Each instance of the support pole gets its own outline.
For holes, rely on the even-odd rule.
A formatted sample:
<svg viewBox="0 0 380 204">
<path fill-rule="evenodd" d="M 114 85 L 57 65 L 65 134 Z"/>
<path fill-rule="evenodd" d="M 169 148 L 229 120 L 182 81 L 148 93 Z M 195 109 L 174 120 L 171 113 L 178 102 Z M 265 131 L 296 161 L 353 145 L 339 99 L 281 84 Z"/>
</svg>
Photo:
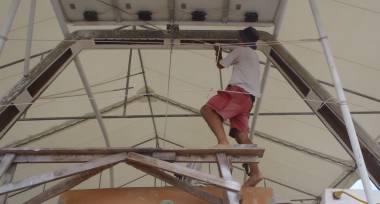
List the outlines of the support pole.
<svg viewBox="0 0 380 204">
<path fill-rule="evenodd" d="M 145 69 L 142 58 L 141 50 L 139 48 L 138 51 L 138 55 L 140 63 L 141 69 L 142 69 L 144 84 L 145 88 L 146 96 L 148 100 L 149 108 L 151 116 L 153 126 L 155 134 L 155 136 L 156 148 L 160 148 L 159 142 L 159 138 L 156 124 L 154 116 L 152 103 L 151 98 L 151 94 L 149 89 L 148 88 L 147 80 L 146 78 Z"/>
<path fill-rule="evenodd" d="M 80 77 L 85 88 L 85 90 L 87 94 L 92 107 L 94 111 L 102 133 L 104 137 L 105 143 L 107 147 L 110 147 L 110 143 L 107 131 L 103 120 L 101 114 L 99 110 L 93 94 L 91 90 L 90 85 L 88 81 L 87 77 L 83 69 L 81 62 L 78 57 L 75 57 L 74 60 L 76 66 Z"/>
<path fill-rule="evenodd" d="M 270 62 L 268 58 L 265 66 L 264 71 L 262 78 L 261 84 L 261 88 L 260 93 L 261 91 L 261 96 L 257 98 L 257 100 L 255 104 L 255 107 L 252 119 L 249 138 L 251 141 L 255 132 L 255 130 L 256 124 L 259 113 L 264 92 L 267 79 L 269 74 L 270 68 Z"/>
<path fill-rule="evenodd" d="M 99 110 L 93 94 L 90 87 L 88 80 L 84 72 L 81 62 L 78 57 L 74 57 L 74 61 L 77 69 L 80 76 L 82 82 L 84 86 L 90 102 L 96 116 L 100 128 L 105 141 L 106 147 L 111 147 L 110 142 L 106 128 L 103 119 Z M 114 183 L 113 168 L 110 168 L 110 183 L 111 187 L 114 187 Z"/>
<path fill-rule="evenodd" d="M 74 59 L 74 62 L 84 86 L 97 119 L 107 147 L 110 147 L 110 143 L 107 131 L 103 120 L 100 112 L 97 105 L 86 76 L 83 69 L 80 59 L 76 56 Z M 65 21 L 64 15 L 61 8 L 59 3 L 58 0 L 51 0 L 52 5 L 56 15 L 58 21 L 62 32 L 65 38 L 69 35 L 69 30 Z M 113 187 L 114 183 L 113 168 L 110 168 L 110 186 Z"/>
<path fill-rule="evenodd" d="M 220 89 L 223 90 L 223 80 L 222 73 L 221 69 L 218 69 L 219 75 Z"/>
<path fill-rule="evenodd" d="M 4 175 L 1 177 L 0 181 L 0 185 L 5 185 L 11 183 L 13 179 L 16 169 L 17 165 L 16 164 L 12 164 L 6 171 Z M 6 204 L 7 202 L 8 194 L 3 194 L 5 195 L 0 195 L 0 204 Z"/>
<path fill-rule="evenodd" d="M 11 3 L 10 7 L 8 11 L 8 14 L 5 21 L 5 25 L 2 26 L 0 30 L 0 55 L 1 55 L 6 39 L 8 34 L 10 30 L 16 14 L 18 8 L 20 3 L 20 0 L 12 0 Z"/>
<path fill-rule="evenodd" d="M 271 60 L 267 59 L 264 70 L 261 83 L 261 88 L 260 93 L 261 91 L 261 96 L 257 98 L 255 105 L 254 113 L 251 124 L 249 139 L 252 140 L 255 131 L 256 123 L 259 113 L 263 96 L 266 84 L 267 79 L 269 74 L 270 67 L 271 67 L 270 61 Z M 282 0 L 280 3 L 278 14 L 276 16 L 275 21 L 275 25 L 274 29 L 273 34 L 274 39 L 277 40 L 280 30 L 281 29 L 287 3 L 287 0 Z"/>
<path fill-rule="evenodd" d="M 29 74 L 30 60 L 32 44 L 34 27 L 34 23 L 36 7 L 36 0 L 31 0 L 30 3 L 30 11 L 28 25 L 27 38 L 25 52 L 24 72 L 24 77 L 27 77 Z"/>
<path fill-rule="evenodd" d="M 320 16 L 317 5 L 315 0 L 309 0 L 310 5 L 314 19 L 319 35 L 324 52 L 326 60 L 330 69 L 330 73 L 333 79 L 338 98 L 340 102 L 340 107 L 347 130 L 357 166 L 363 185 L 366 196 L 369 204 L 375 204 L 374 198 L 371 195 L 370 185 L 370 181 L 367 170 L 360 147 L 359 141 L 357 136 L 353 122 L 344 92 L 338 72 L 337 67 L 334 60 L 332 52 L 330 48 L 326 33 L 322 24 Z"/>
<path fill-rule="evenodd" d="M 128 66 L 127 73 L 126 81 L 125 94 L 124 101 L 123 112 L 123 116 L 126 116 L 126 109 L 128 96 L 129 86 L 129 81 L 131 68 L 132 56 L 133 51 L 134 50 L 130 49 L 129 56 Z"/>
</svg>

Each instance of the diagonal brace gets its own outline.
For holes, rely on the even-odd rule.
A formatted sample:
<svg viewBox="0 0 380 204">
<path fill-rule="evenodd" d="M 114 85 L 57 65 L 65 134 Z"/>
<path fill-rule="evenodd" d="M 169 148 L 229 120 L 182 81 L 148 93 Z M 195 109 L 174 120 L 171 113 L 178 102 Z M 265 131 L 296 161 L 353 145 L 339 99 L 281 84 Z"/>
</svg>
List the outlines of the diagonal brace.
<svg viewBox="0 0 380 204">
<path fill-rule="evenodd" d="M 110 167 L 111 165 L 107 166 L 105 166 L 90 170 L 71 177 L 64 180 L 45 191 L 35 196 L 24 203 L 25 204 L 39 204 L 44 202 L 64 192 L 69 190 L 77 185 L 90 178 L 94 176 L 105 169 Z"/>
<path fill-rule="evenodd" d="M 189 177 L 198 180 L 212 184 L 217 186 L 234 192 L 238 192 L 241 190 L 241 186 L 238 182 L 234 181 L 227 181 L 215 176 L 194 170 L 180 165 L 171 163 L 157 159 L 132 152 L 128 153 L 127 162 L 131 164 L 139 164 L 171 172 L 180 175 Z"/>
<path fill-rule="evenodd" d="M 100 167 L 116 164 L 127 159 L 127 153 L 120 153 L 113 155 L 104 157 L 92 160 L 88 162 L 80 164 L 74 165 L 68 168 L 61 169 L 43 174 L 34 176 L 21 180 L 8 184 L 0 186 L 0 195 L 3 194 L 34 186 L 53 181 L 58 179 L 63 178 L 80 173 L 93 169 Z"/>
<path fill-rule="evenodd" d="M 131 163 L 132 166 L 144 172 L 164 181 L 185 191 L 193 195 L 210 203 L 215 204 L 222 204 L 222 199 L 210 193 L 201 190 L 191 185 L 176 178 L 161 170 L 155 169 L 152 168 L 145 165 L 143 165 L 135 163 Z"/>
</svg>

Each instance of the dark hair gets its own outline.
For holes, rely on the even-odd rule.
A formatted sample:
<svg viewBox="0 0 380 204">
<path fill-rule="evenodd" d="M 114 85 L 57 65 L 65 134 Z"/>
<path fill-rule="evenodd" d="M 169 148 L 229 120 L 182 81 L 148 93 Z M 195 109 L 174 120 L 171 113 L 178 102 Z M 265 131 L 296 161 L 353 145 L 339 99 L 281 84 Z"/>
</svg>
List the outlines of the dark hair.
<svg viewBox="0 0 380 204">
<path fill-rule="evenodd" d="M 244 29 L 239 31 L 239 35 L 241 40 L 245 43 L 256 43 L 259 39 L 259 34 L 257 30 L 255 28 L 251 27 L 248 27 Z M 257 45 L 255 44 L 251 46 L 248 46 L 253 49 L 257 49 Z"/>
</svg>

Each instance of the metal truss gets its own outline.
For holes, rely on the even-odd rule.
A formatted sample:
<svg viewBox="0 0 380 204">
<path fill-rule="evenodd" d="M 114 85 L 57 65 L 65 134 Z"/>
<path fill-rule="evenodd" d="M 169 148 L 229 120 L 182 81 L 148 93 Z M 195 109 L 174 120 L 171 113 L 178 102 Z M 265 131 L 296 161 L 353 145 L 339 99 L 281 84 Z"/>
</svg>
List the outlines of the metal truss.
<svg viewBox="0 0 380 204">
<path fill-rule="evenodd" d="M 6 195 L 9 193 L 22 190 L 28 190 L 36 186 L 42 185 L 60 179 L 65 179 L 29 200 L 25 203 L 41 203 L 59 194 L 68 190 L 102 171 L 120 163 L 125 162 L 132 166 L 183 190 L 211 203 L 222 203 L 239 204 L 238 193 L 241 189 L 241 185 L 231 177 L 231 171 L 229 167 L 231 163 L 258 163 L 264 152 L 264 149 L 259 148 L 255 145 L 241 145 L 236 147 L 203 149 L 167 149 L 145 148 L 140 149 L 136 148 L 99 148 L 77 149 L 41 149 L 13 148 L 0 150 L 0 154 L 4 155 L 1 161 L 0 176 L 4 174 L 13 174 L 16 166 L 21 163 L 76 163 L 74 165 L 53 171 L 29 177 L 18 181 L 12 182 L 8 179 L 0 187 L 0 195 Z M 168 172 L 183 176 L 189 177 L 203 182 L 217 186 L 225 190 L 226 195 L 226 199 L 217 197 L 178 179 Z M 218 163 L 222 178 L 176 164 L 182 162 L 211 163 Z"/>
<path fill-rule="evenodd" d="M 29 76 L 21 81 L 10 91 L 8 95 L 1 100 L 0 117 L 1 121 L 0 126 L 1 135 L 4 135 L 9 128 L 16 122 L 25 111 L 39 96 L 58 75 L 69 62 L 83 49 L 128 49 L 132 48 L 147 49 L 167 49 L 172 46 L 175 49 L 210 49 L 212 44 L 218 43 L 227 44 L 226 47 L 233 48 L 233 43 L 237 43 L 237 31 L 181 31 L 177 33 L 167 33 L 159 31 L 128 31 L 124 30 L 112 31 L 93 31 L 77 31 L 69 35 L 66 40 L 59 44 L 36 68 L 32 70 Z M 309 73 L 287 51 L 282 45 L 278 44 L 274 45 L 269 44 L 258 47 L 271 61 L 290 84 L 305 101 L 306 103 L 351 155 L 350 144 L 341 115 L 338 104 L 330 103 L 324 103 L 332 98 Z M 379 147 L 374 144 L 363 128 L 356 124 L 359 137 L 363 150 L 364 158 L 367 163 L 370 174 L 376 185 L 380 180 L 380 175 L 376 173 L 380 170 L 379 157 L 380 154 Z M 260 32 L 261 38 L 264 42 L 273 40 L 270 34 L 264 32 Z M 174 45 L 172 45 L 169 39 L 174 39 Z"/>
</svg>

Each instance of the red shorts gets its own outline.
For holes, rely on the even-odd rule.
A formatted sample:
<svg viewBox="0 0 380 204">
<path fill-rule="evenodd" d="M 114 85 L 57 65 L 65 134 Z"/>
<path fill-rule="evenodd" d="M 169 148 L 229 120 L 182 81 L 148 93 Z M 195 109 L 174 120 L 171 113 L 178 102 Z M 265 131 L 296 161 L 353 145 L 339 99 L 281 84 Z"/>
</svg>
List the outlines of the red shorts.
<svg viewBox="0 0 380 204">
<path fill-rule="evenodd" d="M 229 85 L 224 91 L 218 91 L 218 94 L 214 96 L 208 101 L 206 105 L 213 109 L 216 112 L 225 120 L 229 119 L 230 123 L 231 129 L 235 128 L 241 133 L 247 134 L 249 131 L 248 125 L 248 121 L 249 115 L 253 105 L 252 95 L 251 95 L 241 87 L 233 85 Z"/>
</svg>

